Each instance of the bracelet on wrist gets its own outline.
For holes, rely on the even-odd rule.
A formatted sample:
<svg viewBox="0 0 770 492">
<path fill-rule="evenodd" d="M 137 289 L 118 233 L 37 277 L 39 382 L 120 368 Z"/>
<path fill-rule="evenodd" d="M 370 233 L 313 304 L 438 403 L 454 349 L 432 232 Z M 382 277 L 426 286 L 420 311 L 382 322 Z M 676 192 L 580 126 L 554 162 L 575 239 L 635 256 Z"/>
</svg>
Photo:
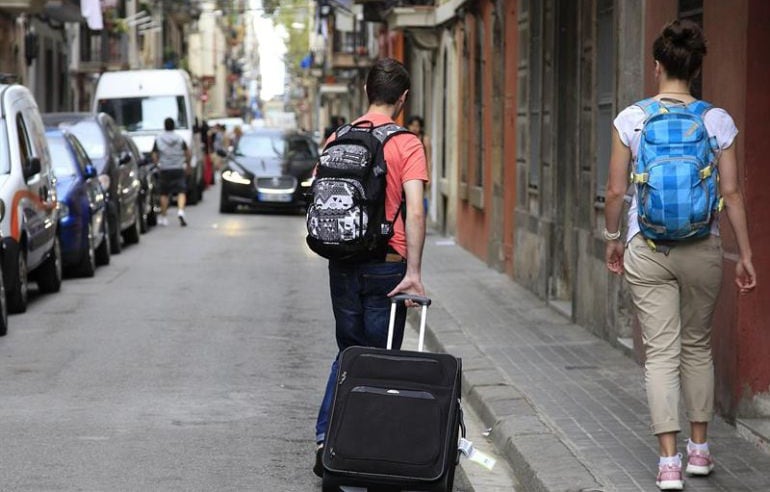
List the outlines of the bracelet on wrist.
<svg viewBox="0 0 770 492">
<path fill-rule="evenodd" d="M 621 233 L 620 229 L 619 228 L 617 232 L 611 233 L 605 228 L 603 231 L 603 236 L 604 240 L 608 241 L 612 241 L 620 239 Z"/>
</svg>

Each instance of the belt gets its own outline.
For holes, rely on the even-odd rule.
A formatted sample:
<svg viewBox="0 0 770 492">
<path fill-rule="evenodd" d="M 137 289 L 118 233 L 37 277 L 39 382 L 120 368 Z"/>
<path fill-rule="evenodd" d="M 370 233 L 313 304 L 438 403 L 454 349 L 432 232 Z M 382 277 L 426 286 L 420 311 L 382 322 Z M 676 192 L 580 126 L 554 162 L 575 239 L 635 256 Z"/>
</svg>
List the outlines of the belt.
<svg viewBox="0 0 770 492">
<path fill-rule="evenodd" d="M 385 258 L 385 262 L 392 263 L 405 263 L 406 259 L 402 256 L 392 247 L 388 247 L 388 249 Z"/>
</svg>

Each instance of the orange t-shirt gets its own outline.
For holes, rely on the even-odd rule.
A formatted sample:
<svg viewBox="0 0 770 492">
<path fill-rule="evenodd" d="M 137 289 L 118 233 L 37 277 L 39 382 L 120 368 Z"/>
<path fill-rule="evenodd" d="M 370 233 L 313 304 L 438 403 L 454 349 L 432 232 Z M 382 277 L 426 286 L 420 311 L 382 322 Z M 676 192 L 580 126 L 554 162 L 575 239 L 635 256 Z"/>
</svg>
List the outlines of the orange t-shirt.
<svg viewBox="0 0 770 492">
<path fill-rule="evenodd" d="M 385 214 L 387 220 L 394 220 L 394 233 L 388 244 L 403 257 L 407 258 L 407 248 L 404 219 L 400 216 L 395 217 L 403 196 L 403 183 L 412 180 L 420 180 L 424 182 L 428 182 L 427 164 L 423 145 L 417 135 L 404 133 L 390 138 L 386 143 L 384 149 L 384 156 L 387 166 L 386 183 Z M 371 121 L 374 126 L 379 126 L 395 122 L 389 117 L 379 113 L 370 112 L 362 116 L 353 122 Z M 332 142 L 336 135 L 334 133 L 325 143 Z"/>
</svg>

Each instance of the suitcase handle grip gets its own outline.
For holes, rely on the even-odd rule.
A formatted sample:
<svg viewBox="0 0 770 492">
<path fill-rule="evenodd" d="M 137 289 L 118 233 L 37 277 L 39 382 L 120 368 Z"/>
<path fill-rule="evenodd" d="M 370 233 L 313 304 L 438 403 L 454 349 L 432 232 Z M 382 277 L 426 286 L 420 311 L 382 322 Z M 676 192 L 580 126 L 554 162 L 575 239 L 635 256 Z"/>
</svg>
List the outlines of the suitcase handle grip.
<svg viewBox="0 0 770 492">
<path fill-rule="evenodd" d="M 432 302 L 430 298 L 416 295 L 408 294 L 398 294 L 391 297 L 391 303 L 400 303 L 405 301 L 410 300 L 419 304 L 423 306 L 430 306 Z"/>
</svg>

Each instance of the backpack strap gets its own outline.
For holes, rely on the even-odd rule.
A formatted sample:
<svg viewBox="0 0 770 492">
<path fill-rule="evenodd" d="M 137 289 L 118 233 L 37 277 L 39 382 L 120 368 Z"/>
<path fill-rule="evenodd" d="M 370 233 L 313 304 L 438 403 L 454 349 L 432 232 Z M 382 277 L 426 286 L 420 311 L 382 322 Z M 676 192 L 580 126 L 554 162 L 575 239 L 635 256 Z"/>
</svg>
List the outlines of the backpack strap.
<svg viewBox="0 0 770 492">
<path fill-rule="evenodd" d="M 655 99 L 651 97 L 640 101 L 634 104 L 644 111 L 645 115 L 645 120 L 649 119 L 652 116 L 665 110 L 664 105 Z"/>
<path fill-rule="evenodd" d="M 407 129 L 395 123 L 388 123 L 383 125 L 373 128 L 372 133 L 381 143 L 383 148 L 389 139 L 397 135 L 405 133 L 412 133 Z M 405 194 L 402 190 L 402 199 L 391 223 L 395 223 L 400 215 L 405 224 L 406 222 L 406 201 Z"/>
</svg>

